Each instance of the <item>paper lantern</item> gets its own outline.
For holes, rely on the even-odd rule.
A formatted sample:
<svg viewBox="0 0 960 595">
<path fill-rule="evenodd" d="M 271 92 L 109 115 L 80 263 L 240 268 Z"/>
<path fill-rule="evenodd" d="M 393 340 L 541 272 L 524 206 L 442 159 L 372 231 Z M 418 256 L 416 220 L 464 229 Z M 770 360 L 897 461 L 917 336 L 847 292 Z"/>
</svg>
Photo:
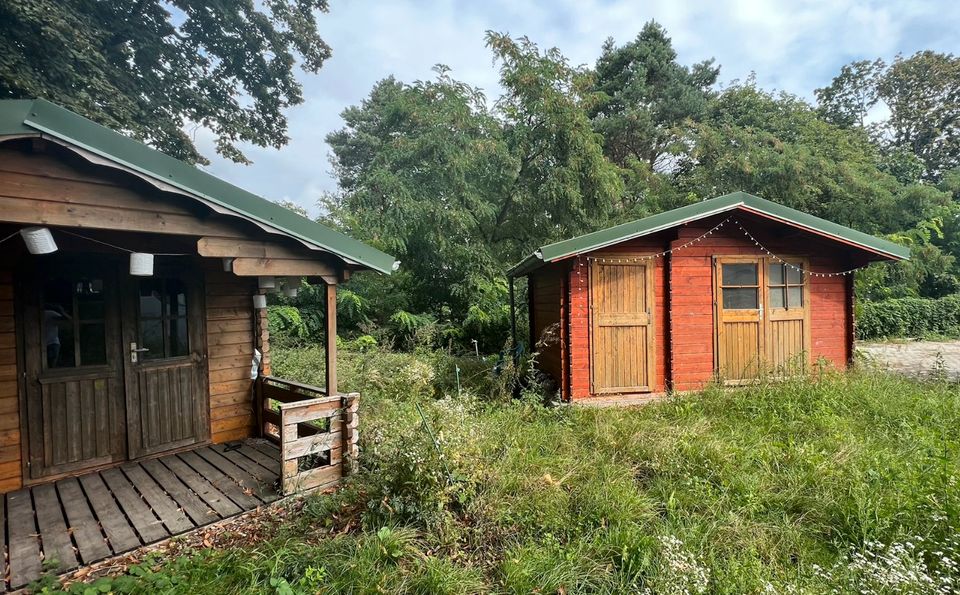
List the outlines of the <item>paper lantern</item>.
<svg viewBox="0 0 960 595">
<path fill-rule="evenodd" d="M 259 276 L 259 287 L 263 289 L 276 289 L 276 279 L 272 276 Z"/>
<path fill-rule="evenodd" d="M 300 284 L 301 284 L 301 277 L 287 277 L 284 279 L 284 283 L 283 294 L 288 297 L 292 298 L 297 297 Z"/>
<path fill-rule="evenodd" d="M 266 296 L 262 294 L 257 294 L 253 296 L 253 307 L 256 309 L 263 309 L 267 307 Z"/>
<path fill-rule="evenodd" d="M 222 260 L 223 272 L 233 272 L 233 258 L 223 258 Z"/>
<path fill-rule="evenodd" d="M 129 274 L 135 276 L 153 276 L 154 260 L 154 255 L 150 253 L 142 253 L 132 252 L 130 255 L 130 259 Z"/>
<path fill-rule="evenodd" d="M 56 252 L 58 249 L 51 232 L 47 227 L 28 227 L 20 230 L 20 233 L 24 240 L 29 253 L 35 255 L 46 254 Z"/>
</svg>

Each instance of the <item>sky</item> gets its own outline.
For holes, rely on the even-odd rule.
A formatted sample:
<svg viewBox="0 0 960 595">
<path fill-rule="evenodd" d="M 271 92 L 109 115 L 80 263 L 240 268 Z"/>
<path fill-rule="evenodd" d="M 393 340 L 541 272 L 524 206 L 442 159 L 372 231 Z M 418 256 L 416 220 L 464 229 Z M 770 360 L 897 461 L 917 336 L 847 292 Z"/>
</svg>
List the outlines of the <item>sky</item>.
<svg viewBox="0 0 960 595">
<path fill-rule="evenodd" d="M 317 75 L 300 72 L 306 102 L 287 111 L 290 142 L 281 149 L 266 149 L 250 145 L 242 147 L 253 165 L 239 165 L 217 157 L 209 134 L 200 129 L 195 140 L 202 153 L 212 159 L 207 171 L 268 199 L 292 201 L 318 216 L 317 199 L 325 192 L 337 190 L 324 136 L 344 126 L 340 114 L 345 108 L 361 103 L 376 82 L 391 75 L 406 83 L 431 78 L 437 62 L 451 67 L 453 77 L 485 90 L 489 101 L 498 95 L 498 72 L 483 39 L 487 29 L 530 38 L 542 48 L 556 47 L 575 64 L 593 65 L 606 38 L 611 37 L 620 45 L 633 39 L 647 21 L 654 19 L 667 29 L 681 63 L 688 65 L 713 57 L 720 66 L 720 84 L 746 79 L 753 72 L 762 88 L 782 90 L 813 100 L 813 89 L 827 85 L 842 65 L 858 59 L 891 58 L 925 49 L 960 54 L 960 2 L 949 0 L 872 1 L 868 0 L 575 0 L 530 1 L 516 0 L 330 0 L 330 12 L 318 17 L 321 35 L 334 51 Z"/>
</svg>

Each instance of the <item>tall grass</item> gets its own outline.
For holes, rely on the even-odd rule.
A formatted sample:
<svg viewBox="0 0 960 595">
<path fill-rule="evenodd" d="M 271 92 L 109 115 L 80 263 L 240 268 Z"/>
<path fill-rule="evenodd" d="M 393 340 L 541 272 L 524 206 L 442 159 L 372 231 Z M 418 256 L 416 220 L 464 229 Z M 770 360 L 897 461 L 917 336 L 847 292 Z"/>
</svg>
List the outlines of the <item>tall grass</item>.
<svg viewBox="0 0 960 595">
<path fill-rule="evenodd" d="M 955 384 L 916 382 L 868 372 L 728 390 L 715 388 L 637 409 L 546 408 L 531 400 L 506 400 L 485 362 L 453 360 L 437 353 L 343 355 L 343 385 L 361 392 L 362 469 L 338 496 L 312 498 L 302 514 L 264 544 L 250 549 L 207 552 L 156 565 L 110 583 L 114 589 L 186 593 L 212 590 L 223 592 L 471 593 L 640 592 L 665 593 L 847 592 L 934 593 L 956 590 L 960 501 L 957 483 L 960 440 L 960 392 Z M 275 373 L 312 383 L 322 376 L 322 351 L 276 352 Z M 356 520 L 346 534 L 326 537 L 333 512 Z M 441 456 L 423 427 L 417 404 L 439 439 Z M 461 368 L 461 392 L 456 391 L 454 368 Z"/>
</svg>

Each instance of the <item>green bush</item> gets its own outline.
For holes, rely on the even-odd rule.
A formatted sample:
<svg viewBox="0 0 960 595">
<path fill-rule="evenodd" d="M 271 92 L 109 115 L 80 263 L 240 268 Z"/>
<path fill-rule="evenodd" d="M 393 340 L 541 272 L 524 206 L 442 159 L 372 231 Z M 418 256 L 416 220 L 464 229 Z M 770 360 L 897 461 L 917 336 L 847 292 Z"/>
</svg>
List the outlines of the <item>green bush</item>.
<svg viewBox="0 0 960 595">
<path fill-rule="evenodd" d="M 903 298 L 872 302 L 865 302 L 858 305 L 856 315 L 856 333 L 858 339 L 875 339 L 897 337 L 906 338 L 945 337 L 960 338 L 960 295 L 951 295 L 937 299 L 913 298 Z"/>
</svg>

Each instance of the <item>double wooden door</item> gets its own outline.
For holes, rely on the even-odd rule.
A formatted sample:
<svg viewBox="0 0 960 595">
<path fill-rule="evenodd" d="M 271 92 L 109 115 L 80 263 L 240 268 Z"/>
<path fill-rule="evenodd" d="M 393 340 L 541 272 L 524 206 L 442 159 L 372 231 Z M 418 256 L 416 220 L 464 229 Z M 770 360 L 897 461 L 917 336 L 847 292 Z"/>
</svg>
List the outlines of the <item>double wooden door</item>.
<svg viewBox="0 0 960 595">
<path fill-rule="evenodd" d="M 653 274 L 652 264 L 631 261 L 627 258 L 612 257 L 593 261 L 590 274 L 591 326 L 591 365 L 592 393 L 599 394 L 647 392 L 653 390 L 655 354 L 653 313 L 654 307 Z"/>
<path fill-rule="evenodd" d="M 203 338 L 202 286 L 187 273 L 138 278 L 119 272 L 119 266 L 94 266 L 78 261 L 50 258 L 44 266 L 33 271 L 24 278 L 22 297 L 25 386 L 22 417 L 27 447 L 27 479 L 38 479 L 81 471 L 201 442 L 208 438 L 205 342 Z"/>
<path fill-rule="evenodd" d="M 806 369 L 809 351 L 809 291 L 806 260 L 796 258 L 784 260 L 768 257 L 717 257 L 715 261 L 716 362 L 718 375 L 728 384 L 751 382 L 765 375 L 780 377 L 800 374 Z"/>
</svg>

